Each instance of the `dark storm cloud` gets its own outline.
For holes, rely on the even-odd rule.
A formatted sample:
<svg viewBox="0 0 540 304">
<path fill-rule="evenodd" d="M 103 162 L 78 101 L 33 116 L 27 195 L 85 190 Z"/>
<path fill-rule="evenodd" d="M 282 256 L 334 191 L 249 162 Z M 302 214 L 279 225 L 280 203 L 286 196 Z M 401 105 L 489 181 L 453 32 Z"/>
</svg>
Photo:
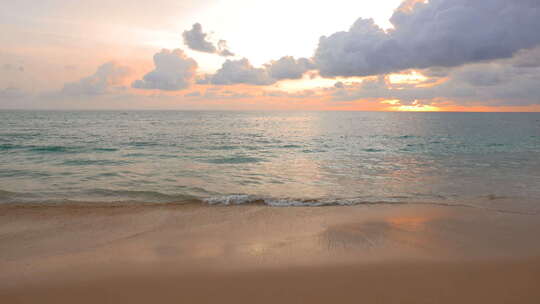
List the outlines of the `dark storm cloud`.
<svg viewBox="0 0 540 304">
<path fill-rule="evenodd" d="M 192 26 L 192 30 L 184 31 L 182 36 L 185 44 L 191 49 L 197 51 L 216 54 L 226 57 L 235 55 L 228 49 L 226 40 L 220 40 L 217 44 L 217 46 L 209 40 L 209 35 L 203 32 L 202 26 L 200 23 L 196 23 Z"/>
<path fill-rule="evenodd" d="M 161 52 L 154 55 L 154 59 L 155 69 L 144 76 L 142 80 L 136 80 L 132 85 L 133 88 L 144 89 L 155 89 L 172 91 L 186 89 L 193 83 L 198 65 L 194 59 L 187 57 L 183 51 L 179 49 L 171 51 L 164 48 Z"/>
<path fill-rule="evenodd" d="M 322 76 L 330 77 L 341 76 L 366 76 L 394 72 L 411 68 L 422 69 L 432 67 L 453 67 L 468 63 L 512 57 L 518 50 L 531 48 L 540 44 L 540 0 L 431 0 L 427 3 L 416 1 L 407 1 L 406 6 L 396 10 L 391 19 L 395 29 L 385 32 L 370 19 L 359 19 L 348 31 L 336 33 L 328 37 L 321 37 L 314 58 Z"/>
<path fill-rule="evenodd" d="M 128 67 L 121 66 L 113 62 L 109 62 L 100 66 L 93 75 L 80 79 L 78 82 L 66 83 L 61 92 L 66 95 L 98 95 L 108 93 L 115 89 L 123 88 L 122 85 L 127 76 L 131 75 L 131 71 Z"/>
</svg>

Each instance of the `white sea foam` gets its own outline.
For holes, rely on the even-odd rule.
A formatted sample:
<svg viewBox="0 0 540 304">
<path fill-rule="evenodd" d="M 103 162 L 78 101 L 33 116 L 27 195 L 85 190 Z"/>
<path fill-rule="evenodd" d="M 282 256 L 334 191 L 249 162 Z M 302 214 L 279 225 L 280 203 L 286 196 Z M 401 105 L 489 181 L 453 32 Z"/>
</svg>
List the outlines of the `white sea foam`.
<svg viewBox="0 0 540 304">
<path fill-rule="evenodd" d="M 211 205 L 238 205 L 251 203 L 257 200 L 256 199 L 256 198 L 252 196 L 248 195 L 226 195 L 228 196 L 223 196 L 207 198 L 203 200 L 205 202 Z"/>
<path fill-rule="evenodd" d="M 372 204 L 372 202 L 361 199 L 316 199 L 311 200 L 307 199 L 277 198 L 262 197 L 242 194 L 234 194 L 236 195 L 231 195 L 212 197 L 204 199 L 203 201 L 211 205 L 221 205 L 225 206 L 251 204 L 263 204 L 274 207 L 311 207 L 334 206 L 349 206 L 361 204 Z M 381 203 L 393 203 L 391 202 L 378 202 Z"/>
</svg>

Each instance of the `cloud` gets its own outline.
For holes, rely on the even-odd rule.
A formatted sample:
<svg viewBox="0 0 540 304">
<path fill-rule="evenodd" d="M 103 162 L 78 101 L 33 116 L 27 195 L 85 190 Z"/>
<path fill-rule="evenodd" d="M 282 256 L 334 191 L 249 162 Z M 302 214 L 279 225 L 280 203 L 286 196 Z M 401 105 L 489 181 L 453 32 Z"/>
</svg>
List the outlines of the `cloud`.
<svg viewBox="0 0 540 304">
<path fill-rule="evenodd" d="M 315 68 L 313 62 L 308 59 L 304 58 L 296 59 L 290 56 L 285 56 L 276 61 L 272 61 L 265 66 L 268 71 L 269 75 L 273 78 L 277 80 L 288 79 L 298 79 L 302 78 L 303 74 L 309 70 Z"/>
<path fill-rule="evenodd" d="M 190 31 L 183 31 L 183 36 L 184 42 L 190 49 L 203 52 L 211 53 L 215 53 L 218 49 L 213 45 L 214 44 L 206 39 L 208 35 L 202 31 L 202 25 L 199 23 L 195 23 Z"/>
<path fill-rule="evenodd" d="M 185 44 L 191 49 L 197 51 L 215 54 L 226 57 L 235 55 L 228 49 L 226 40 L 219 40 L 216 46 L 215 44 L 209 40 L 209 34 L 203 32 L 202 25 L 199 23 L 195 23 L 190 30 L 184 31 L 182 36 Z"/>
<path fill-rule="evenodd" d="M 235 54 L 231 52 L 228 48 L 227 41 L 223 40 L 219 40 L 219 41 L 217 44 L 217 48 L 218 52 L 217 53 L 221 56 L 226 57 L 235 56 Z"/>
<path fill-rule="evenodd" d="M 351 85 L 344 85 L 339 89 L 331 89 L 335 100 L 345 101 L 371 99 L 400 100 L 402 104 L 410 104 L 417 100 L 427 103 L 444 100 L 462 105 L 479 104 L 490 106 L 517 106 L 540 105 L 540 65 L 532 64 L 540 61 L 540 48 L 518 53 L 514 58 L 464 65 L 459 67 L 447 69 L 444 78 L 434 76 L 420 85 L 408 84 L 395 84 L 389 83 L 388 78 L 383 75 L 376 77 L 367 78 L 363 82 Z M 438 84 L 433 82 L 440 79 L 445 80 Z"/>
<path fill-rule="evenodd" d="M 303 74 L 315 66 L 309 59 L 304 58 L 296 59 L 290 56 L 285 56 L 278 60 L 272 61 L 259 68 L 254 67 L 246 58 L 235 60 L 226 60 L 218 71 L 212 75 L 207 75 L 197 82 L 201 84 L 228 85 L 240 84 L 261 85 L 271 85 L 280 80 L 289 79 L 298 79 L 302 78 Z"/>
<path fill-rule="evenodd" d="M 116 89 L 126 88 L 122 86 L 126 78 L 131 74 L 131 70 L 127 67 L 121 66 L 113 62 L 109 62 L 100 66 L 93 75 L 83 78 L 77 82 L 66 83 L 61 92 L 66 95 L 98 95 L 108 93 Z"/>
<path fill-rule="evenodd" d="M 529 50 L 519 52 L 512 62 L 513 66 L 523 68 L 536 68 L 540 67 L 540 48 L 538 48 L 528 51 Z"/>
<path fill-rule="evenodd" d="M 425 3 L 428 1 L 426 0 L 404 0 L 396 10 L 397 11 L 401 12 L 408 13 L 412 12 L 417 4 L 420 3 Z"/>
<path fill-rule="evenodd" d="M 335 88 L 341 89 L 345 88 L 345 84 L 343 82 L 339 81 L 338 83 L 337 81 L 334 85 Z"/>
<path fill-rule="evenodd" d="M 9 88 L 1 89 L 0 92 L 0 100 L 8 100 L 19 99 L 27 96 L 28 95 L 26 92 L 19 88 L 13 87 L 7 87 Z"/>
<path fill-rule="evenodd" d="M 23 66 L 17 66 L 10 64 L 3 64 L 2 67 L 3 70 L 6 71 L 15 71 L 24 72 L 24 70 L 25 70 Z"/>
<path fill-rule="evenodd" d="M 212 84 L 219 85 L 245 84 L 258 85 L 269 85 L 275 83 L 275 81 L 270 75 L 266 69 L 262 68 L 256 68 L 252 66 L 248 59 L 244 58 L 239 60 L 226 60 L 218 71 L 215 74 L 206 76 L 206 81 Z"/>
<path fill-rule="evenodd" d="M 452 67 L 470 63 L 511 57 L 519 50 L 531 48 L 540 44 L 540 1 L 532 0 L 475 0 L 431 0 L 425 4 L 421 1 L 408 1 L 394 13 L 391 19 L 395 29 L 385 32 L 370 19 L 358 19 L 348 31 L 335 33 L 328 37 L 321 37 L 314 58 L 322 76 L 330 77 L 341 76 L 367 76 L 395 72 L 412 68 L 421 69 L 432 67 Z"/>
<path fill-rule="evenodd" d="M 161 52 L 154 55 L 154 59 L 155 69 L 144 76 L 142 80 L 137 80 L 132 83 L 132 88 L 145 89 L 154 89 L 172 91 L 185 89 L 190 87 L 194 80 L 198 66 L 195 60 L 186 56 L 184 52 L 180 49 L 176 49 L 172 51 L 164 49 Z"/>
<path fill-rule="evenodd" d="M 209 101 L 211 99 L 216 100 L 237 99 L 241 99 L 257 97 L 255 95 L 245 92 L 238 92 L 230 90 L 206 90 L 204 94 L 200 96 Z"/>
<path fill-rule="evenodd" d="M 201 95 L 202 94 L 198 91 L 195 91 L 188 93 L 183 96 L 185 97 L 200 97 Z"/>
</svg>

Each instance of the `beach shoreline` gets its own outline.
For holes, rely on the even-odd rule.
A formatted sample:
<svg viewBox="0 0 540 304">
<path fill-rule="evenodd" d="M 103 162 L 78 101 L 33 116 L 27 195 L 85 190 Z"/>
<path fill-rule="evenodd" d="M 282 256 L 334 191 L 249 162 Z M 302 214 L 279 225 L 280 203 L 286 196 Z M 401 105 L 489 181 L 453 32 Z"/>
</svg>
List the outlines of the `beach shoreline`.
<svg viewBox="0 0 540 304">
<path fill-rule="evenodd" d="M 1 204 L 0 212 L 0 303 L 179 303 L 232 303 L 237 302 L 278 303 L 357 303 L 361 301 L 368 303 L 537 303 L 540 299 L 540 246 L 530 238 L 540 231 L 540 222 L 537 215 L 511 214 L 472 208 L 433 206 L 361 206 L 306 208 L 276 208 L 258 205 L 240 206 L 217 206 L 169 204 L 120 204 L 113 206 L 104 204 L 54 205 L 20 205 Z"/>
</svg>

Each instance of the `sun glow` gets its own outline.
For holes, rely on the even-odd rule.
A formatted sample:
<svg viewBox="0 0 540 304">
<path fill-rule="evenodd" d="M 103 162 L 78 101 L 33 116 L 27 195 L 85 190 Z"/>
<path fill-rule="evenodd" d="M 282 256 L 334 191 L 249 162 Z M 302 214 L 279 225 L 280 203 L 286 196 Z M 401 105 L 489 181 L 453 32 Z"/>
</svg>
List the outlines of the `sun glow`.
<svg viewBox="0 0 540 304">
<path fill-rule="evenodd" d="M 387 76 L 387 80 L 392 84 L 420 84 L 430 79 L 416 71 L 410 71 L 412 72 L 405 73 L 401 73 L 391 74 Z"/>
<path fill-rule="evenodd" d="M 427 105 L 413 106 L 409 106 L 404 105 L 397 107 L 393 108 L 393 110 L 398 111 L 420 112 L 434 112 L 439 111 L 441 110 L 437 107 Z"/>
<path fill-rule="evenodd" d="M 283 80 L 273 85 L 270 89 L 276 90 L 280 90 L 288 92 L 296 92 L 308 90 L 330 88 L 334 88 L 337 82 L 341 82 L 347 84 L 361 83 L 364 78 L 358 77 L 353 77 L 345 78 L 341 77 L 331 78 L 324 78 L 317 74 L 313 71 L 312 71 L 305 74 L 301 79 L 291 80 Z"/>
<path fill-rule="evenodd" d="M 389 110 L 394 111 L 399 111 L 420 112 L 434 112 L 442 110 L 440 108 L 435 106 L 422 104 L 417 100 L 415 100 L 412 104 L 408 105 L 402 105 L 399 100 L 385 100 L 380 103 L 392 105 L 393 106 L 389 108 Z"/>
</svg>

